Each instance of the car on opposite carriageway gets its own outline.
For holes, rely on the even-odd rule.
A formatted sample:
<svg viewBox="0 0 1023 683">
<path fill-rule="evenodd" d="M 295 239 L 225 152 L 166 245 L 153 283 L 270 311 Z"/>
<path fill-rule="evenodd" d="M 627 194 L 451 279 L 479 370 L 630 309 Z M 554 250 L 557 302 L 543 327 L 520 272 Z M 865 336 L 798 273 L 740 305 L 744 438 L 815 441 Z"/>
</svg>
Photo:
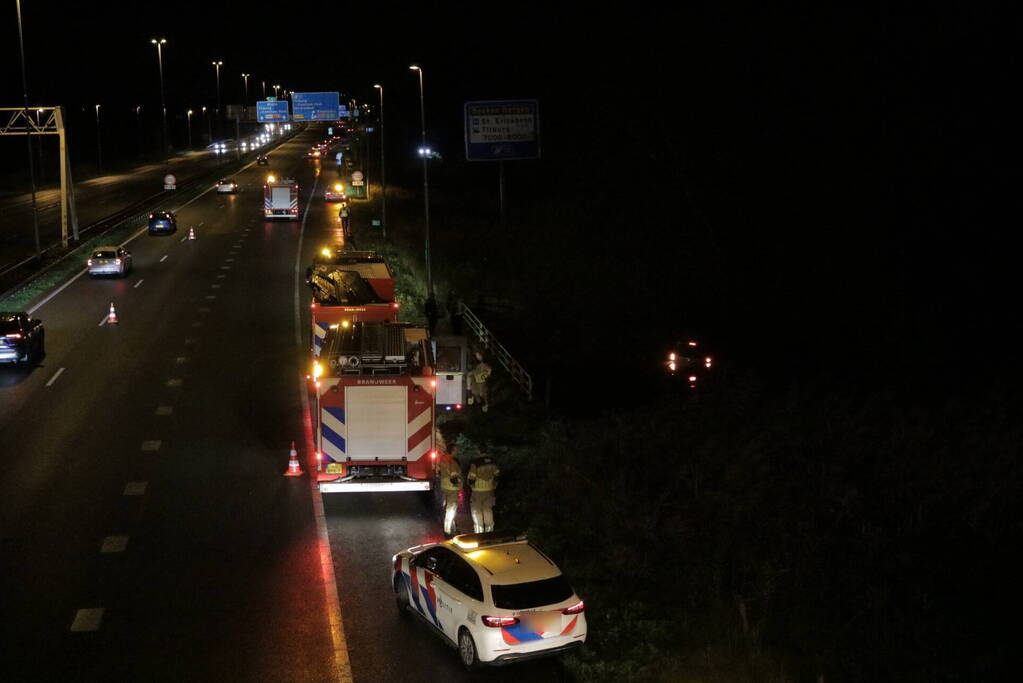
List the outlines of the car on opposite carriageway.
<svg viewBox="0 0 1023 683">
<path fill-rule="evenodd" d="M 26 312 L 0 312 L 0 362 L 27 363 L 33 363 L 45 354 L 45 331 L 41 320 L 31 318 Z"/>
<path fill-rule="evenodd" d="M 495 531 L 457 536 L 447 541 L 423 544 L 397 553 L 392 559 L 391 578 L 399 612 L 417 614 L 457 650 L 463 665 L 471 671 L 483 665 L 499 665 L 558 654 L 580 647 L 587 637 L 587 625 L 584 604 L 554 562 L 528 542 L 523 533 Z"/>
</svg>

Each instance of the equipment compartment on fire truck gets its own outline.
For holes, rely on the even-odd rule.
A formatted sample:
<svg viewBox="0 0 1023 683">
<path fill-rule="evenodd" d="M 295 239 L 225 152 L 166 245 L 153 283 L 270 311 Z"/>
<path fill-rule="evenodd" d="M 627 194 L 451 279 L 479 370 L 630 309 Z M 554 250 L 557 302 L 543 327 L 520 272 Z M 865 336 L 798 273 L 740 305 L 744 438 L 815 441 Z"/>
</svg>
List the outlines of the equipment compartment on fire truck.
<svg viewBox="0 0 1023 683">
<path fill-rule="evenodd" d="M 346 327 L 332 327 L 325 338 L 321 353 L 313 367 L 317 396 L 317 446 L 323 469 L 318 478 L 321 492 L 401 491 L 430 491 L 435 453 L 433 449 L 436 382 L 433 372 L 433 359 L 426 329 L 402 323 L 384 322 L 356 322 Z"/>
</svg>

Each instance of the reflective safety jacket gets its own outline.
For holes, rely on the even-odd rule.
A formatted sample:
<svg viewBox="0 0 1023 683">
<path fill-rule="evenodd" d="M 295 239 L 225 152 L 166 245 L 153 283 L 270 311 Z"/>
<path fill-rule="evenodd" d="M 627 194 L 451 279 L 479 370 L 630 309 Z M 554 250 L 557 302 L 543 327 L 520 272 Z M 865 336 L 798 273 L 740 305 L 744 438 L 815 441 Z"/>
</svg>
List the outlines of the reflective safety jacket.
<svg viewBox="0 0 1023 683">
<path fill-rule="evenodd" d="M 477 462 L 473 462 L 468 473 L 468 481 L 472 490 L 482 492 L 495 490 L 497 481 L 500 471 L 496 463 L 487 456 Z"/>
<path fill-rule="evenodd" d="M 449 455 L 442 455 L 438 465 L 438 469 L 440 480 L 442 490 L 453 491 L 457 491 L 461 489 L 463 485 L 463 481 L 461 468 L 457 461 Z"/>
</svg>

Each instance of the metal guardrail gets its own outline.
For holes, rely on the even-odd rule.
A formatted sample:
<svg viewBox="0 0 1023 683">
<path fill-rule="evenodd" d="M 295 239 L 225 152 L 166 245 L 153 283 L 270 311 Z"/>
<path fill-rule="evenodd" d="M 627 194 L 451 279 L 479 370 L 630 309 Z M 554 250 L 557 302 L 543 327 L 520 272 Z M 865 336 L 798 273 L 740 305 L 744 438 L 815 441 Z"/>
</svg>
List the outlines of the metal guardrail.
<svg viewBox="0 0 1023 683">
<path fill-rule="evenodd" d="M 513 379 L 526 394 L 528 401 L 533 399 L 533 381 L 531 376 L 524 368 L 497 339 L 495 335 L 485 326 L 478 316 L 473 313 L 464 303 L 460 305 L 464 322 L 484 347 L 495 355 Z"/>
</svg>

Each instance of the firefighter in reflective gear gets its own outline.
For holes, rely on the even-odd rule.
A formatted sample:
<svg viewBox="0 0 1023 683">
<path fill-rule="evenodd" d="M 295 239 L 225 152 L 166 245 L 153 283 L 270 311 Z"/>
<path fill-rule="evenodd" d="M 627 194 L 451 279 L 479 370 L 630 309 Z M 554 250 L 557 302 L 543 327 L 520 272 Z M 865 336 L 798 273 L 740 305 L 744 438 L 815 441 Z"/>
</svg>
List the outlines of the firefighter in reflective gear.
<svg viewBox="0 0 1023 683">
<path fill-rule="evenodd" d="M 495 491 L 500 471 L 496 463 L 488 456 L 484 456 L 472 462 L 468 474 L 467 479 L 472 491 L 471 498 L 471 513 L 474 525 L 474 532 L 479 533 L 493 531 L 494 527 L 493 512 L 493 507 L 495 503 Z"/>
<path fill-rule="evenodd" d="M 444 503 L 444 533 L 450 536 L 456 535 L 455 518 L 459 500 L 459 494 L 463 486 L 463 480 L 461 466 L 455 458 L 446 453 L 441 453 L 438 465 L 438 472 Z"/>
<path fill-rule="evenodd" d="M 469 390 L 468 404 L 472 405 L 477 400 L 481 403 L 483 413 L 488 411 L 488 399 L 487 382 L 492 372 L 491 366 L 485 362 L 482 352 L 476 351 L 474 355 L 477 360 L 475 367 L 468 374 L 468 392 Z"/>
</svg>

